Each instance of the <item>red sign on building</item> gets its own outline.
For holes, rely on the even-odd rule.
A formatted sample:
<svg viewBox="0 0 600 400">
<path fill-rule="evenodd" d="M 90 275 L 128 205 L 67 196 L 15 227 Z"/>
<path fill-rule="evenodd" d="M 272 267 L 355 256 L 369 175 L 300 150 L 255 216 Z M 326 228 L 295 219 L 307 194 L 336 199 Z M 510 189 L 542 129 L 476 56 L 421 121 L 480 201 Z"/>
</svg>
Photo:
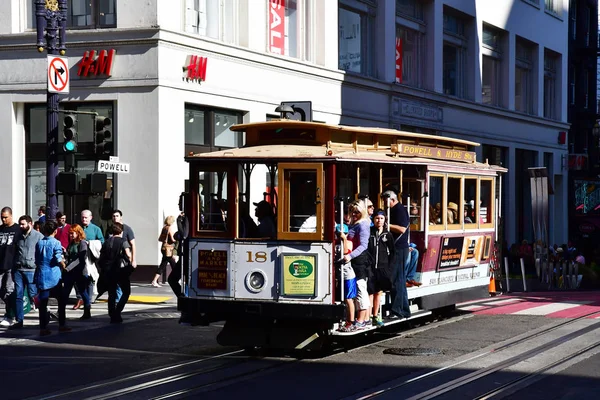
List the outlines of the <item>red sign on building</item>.
<svg viewBox="0 0 600 400">
<path fill-rule="evenodd" d="M 107 50 L 100 50 L 96 56 L 96 50 L 86 51 L 78 64 L 79 65 L 77 75 L 81 77 L 96 76 L 101 76 L 110 77 L 112 74 L 112 68 L 116 51 L 113 49 Z"/>
<path fill-rule="evenodd" d="M 194 55 L 192 55 L 187 58 L 185 66 L 183 68 L 185 75 L 184 79 L 191 81 L 196 81 L 201 82 L 206 80 L 207 60 L 208 58 Z"/>
<path fill-rule="evenodd" d="M 396 38 L 396 60 L 395 79 L 396 83 L 402 83 L 402 72 L 403 67 L 402 50 L 402 38 Z"/>
<path fill-rule="evenodd" d="M 269 0 L 269 52 L 283 55 L 285 52 L 285 0 Z"/>
</svg>

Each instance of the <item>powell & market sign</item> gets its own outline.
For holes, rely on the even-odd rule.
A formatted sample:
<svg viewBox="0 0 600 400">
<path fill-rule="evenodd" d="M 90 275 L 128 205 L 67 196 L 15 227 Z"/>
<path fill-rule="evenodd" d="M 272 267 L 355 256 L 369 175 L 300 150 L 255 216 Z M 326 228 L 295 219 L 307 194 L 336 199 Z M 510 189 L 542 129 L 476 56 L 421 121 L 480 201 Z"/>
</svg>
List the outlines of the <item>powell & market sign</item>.
<svg viewBox="0 0 600 400">
<path fill-rule="evenodd" d="M 392 144 L 391 147 L 392 152 L 402 156 L 412 156 L 457 161 L 473 162 L 476 161 L 476 153 L 474 152 L 450 149 L 446 149 L 433 147 L 423 146 L 408 144 Z"/>
</svg>

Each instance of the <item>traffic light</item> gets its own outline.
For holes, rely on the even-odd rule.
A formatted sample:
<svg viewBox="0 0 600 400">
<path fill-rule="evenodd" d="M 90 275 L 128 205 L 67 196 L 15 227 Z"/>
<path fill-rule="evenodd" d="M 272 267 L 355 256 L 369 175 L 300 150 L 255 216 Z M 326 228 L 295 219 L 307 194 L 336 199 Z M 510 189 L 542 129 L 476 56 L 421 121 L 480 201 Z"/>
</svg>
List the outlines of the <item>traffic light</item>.
<svg viewBox="0 0 600 400">
<path fill-rule="evenodd" d="M 66 114 L 63 120 L 63 139 L 64 167 L 64 172 L 58 173 L 56 180 L 56 188 L 58 192 L 65 194 L 72 194 L 77 192 L 79 187 L 79 178 L 77 172 L 75 172 L 75 153 L 77 150 L 77 132 L 76 128 L 77 122 L 77 116 L 73 114 Z"/>
<path fill-rule="evenodd" d="M 64 137 L 63 148 L 65 154 L 74 153 L 77 149 L 77 133 L 76 129 L 77 119 L 76 115 L 71 114 L 67 114 L 64 118 L 63 123 L 63 139 Z"/>
<path fill-rule="evenodd" d="M 112 135 L 108 128 L 111 124 L 111 119 L 107 117 L 101 116 L 94 116 L 94 130 L 95 128 L 94 137 L 94 147 L 96 156 L 101 157 L 112 154 L 113 148 L 113 143 L 108 141 Z"/>
</svg>

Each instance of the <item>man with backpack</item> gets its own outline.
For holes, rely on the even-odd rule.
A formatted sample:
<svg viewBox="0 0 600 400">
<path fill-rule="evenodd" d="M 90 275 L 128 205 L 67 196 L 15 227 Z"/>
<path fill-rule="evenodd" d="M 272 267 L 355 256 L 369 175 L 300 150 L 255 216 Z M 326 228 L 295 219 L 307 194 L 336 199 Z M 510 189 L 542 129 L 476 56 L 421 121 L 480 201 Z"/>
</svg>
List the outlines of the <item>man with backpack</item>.
<svg viewBox="0 0 600 400">
<path fill-rule="evenodd" d="M 119 323 L 123 322 L 121 314 L 127 302 L 131 292 L 130 281 L 130 275 L 133 270 L 131 249 L 127 240 L 123 238 L 123 224 L 115 222 L 110 229 L 112 235 L 103 243 L 98 263 L 101 270 L 100 274 L 99 291 L 101 286 L 108 291 L 108 312 L 111 319 L 111 323 Z M 123 294 L 117 300 L 117 291 L 119 287 Z"/>
</svg>

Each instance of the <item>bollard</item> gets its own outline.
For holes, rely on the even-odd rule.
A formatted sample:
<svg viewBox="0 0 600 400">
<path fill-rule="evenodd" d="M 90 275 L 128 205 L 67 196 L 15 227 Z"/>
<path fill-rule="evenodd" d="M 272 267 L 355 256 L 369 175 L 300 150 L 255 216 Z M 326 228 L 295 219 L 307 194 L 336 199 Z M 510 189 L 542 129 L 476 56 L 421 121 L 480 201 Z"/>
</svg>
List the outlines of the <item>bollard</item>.
<svg viewBox="0 0 600 400">
<path fill-rule="evenodd" d="M 579 274 L 578 273 L 578 269 L 579 263 L 575 262 L 574 265 L 574 274 L 573 287 L 574 289 L 578 289 L 579 287 L 577 283 L 578 283 L 578 278 Z"/>
<path fill-rule="evenodd" d="M 541 273 L 541 267 L 540 260 L 541 259 L 537 258 L 535 260 L 535 266 L 536 272 L 538 279 L 542 278 Z"/>
<path fill-rule="evenodd" d="M 510 292 L 509 273 L 509 262 L 507 257 L 505 257 L 504 260 L 505 268 L 506 284 L 507 292 Z"/>
<path fill-rule="evenodd" d="M 524 259 L 522 258 L 521 257 L 520 262 L 522 277 L 523 285 L 523 289 L 526 293 L 527 289 L 525 272 Z"/>
</svg>

